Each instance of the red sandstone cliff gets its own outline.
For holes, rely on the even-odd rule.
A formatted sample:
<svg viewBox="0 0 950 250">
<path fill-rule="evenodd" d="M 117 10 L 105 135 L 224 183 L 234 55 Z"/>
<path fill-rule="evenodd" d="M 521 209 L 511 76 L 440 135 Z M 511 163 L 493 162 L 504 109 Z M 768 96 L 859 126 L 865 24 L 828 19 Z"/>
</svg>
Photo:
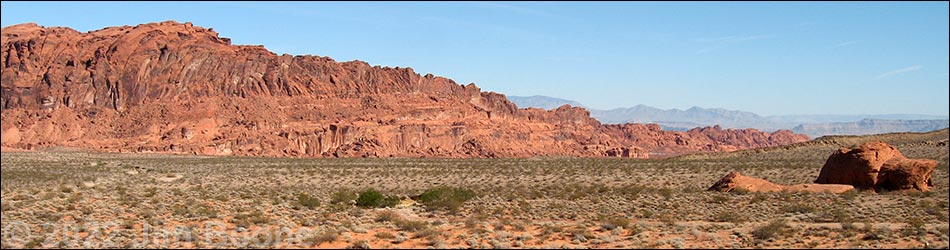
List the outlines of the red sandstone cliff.
<svg viewBox="0 0 950 250">
<path fill-rule="evenodd" d="M 66 28 L 22 24 L 2 28 L 2 143 L 4 147 L 23 148 L 66 146 L 109 151 L 134 151 L 173 152 L 218 155 L 256 155 L 310 157 L 354 157 L 423 156 L 448 157 L 523 157 L 547 155 L 631 157 L 663 156 L 702 151 L 723 151 L 788 144 L 808 140 L 806 136 L 784 131 L 769 133 L 753 130 L 723 130 L 718 127 L 697 128 L 686 132 L 661 131 L 659 126 L 639 124 L 600 125 L 585 109 L 565 106 L 551 111 L 518 108 L 501 94 L 480 91 L 474 84 L 460 85 L 450 79 L 416 73 L 410 68 L 372 66 L 362 61 L 337 62 L 328 57 L 277 55 L 259 46 L 232 45 L 211 29 L 169 21 L 134 26 L 112 27 L 85 33 Z"/>
</svg>

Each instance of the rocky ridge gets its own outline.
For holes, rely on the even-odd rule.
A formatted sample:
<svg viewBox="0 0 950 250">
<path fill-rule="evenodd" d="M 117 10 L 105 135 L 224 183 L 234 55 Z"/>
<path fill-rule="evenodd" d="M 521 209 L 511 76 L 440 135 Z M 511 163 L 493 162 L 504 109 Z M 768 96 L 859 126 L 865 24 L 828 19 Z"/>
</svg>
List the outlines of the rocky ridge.
<svg viewBox="0 0 950 250">
<path fill-rule="evenodd" d="M 328 57 L 277 55 L 260 46 L 234 45 L 212 29 L 171 21 L 130 26 L 111 27 L 85 33 L 62 27 L 44 27 L 29 23 L 2 28 L 2 53 L 2 147 L 9 149 L 30 149 L 54 146 L 75 147 L 102 151 L 308 157 L 519 157 L 548 156 L 661 157 L 693 152 L 728 151 L 805 142 L 809 137 L 785 130 L 769 133 L 751 129 L 696 128 L 685 132 L 664 131 L 656 124 L 601 125 L 585 109 L 566 105 L 550 111 L 534 108 L 521 109 L 497 92 L 483 92 L 473 84 L 462 85 L 432 74 L 420 75 L 410 68 L 372 66 L 362 61 L 337 62 Z"/>
</svg>

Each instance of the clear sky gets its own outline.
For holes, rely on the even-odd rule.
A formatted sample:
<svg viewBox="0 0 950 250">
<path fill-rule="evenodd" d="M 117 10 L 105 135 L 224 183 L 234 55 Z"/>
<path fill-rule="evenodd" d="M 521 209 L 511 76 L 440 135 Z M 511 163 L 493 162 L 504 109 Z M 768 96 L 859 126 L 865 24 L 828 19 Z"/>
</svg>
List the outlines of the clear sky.
<svg viewBox="0 0 950 250">
<path fill-rule="evenodd" d="M 504 2 L 56 2 L 3 2 L 2 7 L 2 27 L 32 21 L 44 26 L 68 26 L 83 32 L 105 27 L 174 20 L 214 29 L 237 44 L 260 44 L 277 53 L 327 55 L 339 61 L 362 60 L 374 65 L 412 67 L 420 74 L 431 73 L 465 83 L 474 82 L 484 90 L 513 95 L 544 95 L 576 100 L 591 108 L 604 109 L 642 104 L 663 108 L 688 108 L 694 106 L 752 111 L 761 115 L 808 114 L 878 114 L 901 113 L 947 115 L 950 98 L 948 74 L 948 2 Z"/>
</svg>

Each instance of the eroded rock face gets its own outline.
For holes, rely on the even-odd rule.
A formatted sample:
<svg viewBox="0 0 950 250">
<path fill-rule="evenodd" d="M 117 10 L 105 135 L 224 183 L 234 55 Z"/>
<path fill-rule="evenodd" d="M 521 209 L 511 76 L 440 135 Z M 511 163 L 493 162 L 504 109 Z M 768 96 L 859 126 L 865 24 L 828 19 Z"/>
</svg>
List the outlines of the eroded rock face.
<svg viewBox="0 0 950 250">
<path fill-rule="evenodd" d="M 931 176 L 937 165 L 937 161 L 926 159 L 918 159 L 897 158 L 884 162 L 878 177 L 877 188 L 888 190 L 912 190 L 929 191 L 933 185 Z"/>
<path fill-rule="evenodd" d="M 929 191 L 932 185 L 931 178 L 932 173 L 936 166 L 936 161 L 924 159 L 908 159 L 895 148 L 883 142 L 877 141 L 865 143 L 851 148 L 842 148 L 834 152 L 825 163 L 815 183 L 826 184 L 843 184 L 852 185 L 860 189 L 911 190 Z"/>
<path fill-rule="evenodd" d="M 854 190 L 856 189 L 850 185 L 830 184 L 800 184 L 787 186 L 783 185 L 775 184 L 766 180 L 758 178 L 745 176 L 737 172 L 731 172 L 725 176 L 707 190 L 709 191 L 730 192 L 740 190 L 752 192 L 792 192 L 815 193 L 842 193 Z"/>
<path fill-rule="evenodd" d="M 663 131 L 655 124 L 601 125 L 583 108 L 564 106 L 554 110 L 520 109 L 499 93 L 483 92 L 473 84 L 461 85 L 439 76 L 417 74 L 410 68 L 372 66 L 362 61 L 337 62 L 329 57 L 277 55 L 260 46 L 233 45 L 211 29 L 168 21 L 134 26 L 111 27 L 85 33 L 66 28 L 23 24 L 2 28 L 2 76 L 2 110 L 3 146 L 17 148 L 64 146 L 123 152 L 164 152 L 221 155 L 253 155 L 307 157 L 419 157 L 525 157 L 547 155 L 613 157 L 661 157 L 701 151 L 725 151 L 787 144 L 809 140 L 806 136 L 784 131 L 774 133 L 706 127 L 683 132 Z"/>
</svg>

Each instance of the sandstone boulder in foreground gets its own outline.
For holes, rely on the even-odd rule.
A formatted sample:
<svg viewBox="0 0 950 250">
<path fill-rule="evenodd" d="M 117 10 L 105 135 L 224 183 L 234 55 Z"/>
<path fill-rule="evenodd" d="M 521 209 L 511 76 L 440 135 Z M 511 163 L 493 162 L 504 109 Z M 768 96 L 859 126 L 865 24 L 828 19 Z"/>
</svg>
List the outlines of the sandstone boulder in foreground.
<svg viewBox="0 0 950 250">
<path fill-rule="evenodd" d="M 743 190 L 753 192 L 797 192 L 818 193 L 822 192 L 841 193 L 854 190 L 854 187 L 850 185 L 824 184 L 801 184 L 789 186 L 775 184 L 763 179 L 745 176 L 737 172 L 731 172 L 708 189 L 708 191 L 730 192 L 736 190 Z"/>
<path fill-rule="evenodd" d="M 926 159 L 909 159 L 904 156 L 895 148 L 883 142 L 876 141 L 866 143 L 850 148 L 842 148 L 836 151 L 828 158 L 815 182 L 821 184 L 848 184 L 860 189 L 889 190 L 910 190 L 929 191 L 932 184 L 931 176 L 936 166 L 937 161 Z"/>
</svg>

